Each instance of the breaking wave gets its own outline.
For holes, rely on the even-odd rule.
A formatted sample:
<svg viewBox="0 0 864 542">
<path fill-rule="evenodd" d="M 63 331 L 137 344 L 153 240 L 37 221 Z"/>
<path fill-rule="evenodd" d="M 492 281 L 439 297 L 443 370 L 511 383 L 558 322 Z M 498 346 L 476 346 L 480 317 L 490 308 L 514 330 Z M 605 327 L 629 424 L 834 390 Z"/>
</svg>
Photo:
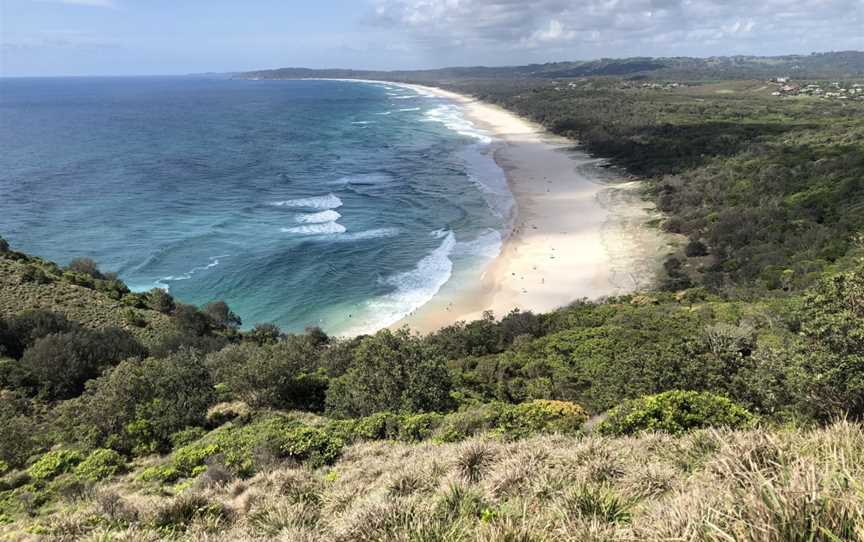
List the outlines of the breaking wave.
<svg viewBox="0 0 864 542">
<path fill-rule="evenodd" d="M 295 217 L 295 222 L 306 224 L 315 224 L 333 222 L 341 218 L 341 214 L 333 210 L 327 210 L 318 213 L 306 214 L 302 214 Z"/>
<path fill-rule="evenodd" d="M 288 233 L 302 235 L 324 235 L 341 234 L 347 231 L 345 227 L 335 222 L 327 222 L 329 223 L 313 224 L 289 228 L 283 228 L 280 230 L 284 233 Z"/>
<path fill-rule="evenodd" d="M 341 207 L 344 204 L 340 198 L 331 193 L 327 195 L 273 202 L 271 205 L 282 207 L 321 209 L 321 210 L 334 209 Z"/>
</svg>

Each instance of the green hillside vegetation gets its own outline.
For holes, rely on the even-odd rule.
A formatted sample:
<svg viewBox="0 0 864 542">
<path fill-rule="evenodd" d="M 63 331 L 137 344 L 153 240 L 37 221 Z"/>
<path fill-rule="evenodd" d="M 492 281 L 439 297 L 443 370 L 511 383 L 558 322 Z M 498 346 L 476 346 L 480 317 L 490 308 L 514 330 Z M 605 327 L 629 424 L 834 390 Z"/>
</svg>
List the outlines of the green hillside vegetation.
<svg viewBox="0 0 864 542">
<path fill-rule="evenodd" d="M 349 339 L 333 338 L 316 328 L 290 335 L 267 323 L 247 329 L 221 301 L 199 308 L 182 304 L 164 292 L 133 293 L 90 260 L 78 260 L 65 268 L 0 246 L 0 537 L 12 540 L 643 540 L 864 541 L 864 301 L 864 246 L 861 241 L 864 158 L 860 105 L 811 100 L 772 100 L 751 83 L 735 82 L 656 93 L 603 77 L 573 83 L 449 83 L 530 116 L 644 179 L 647 193 L 668 216 L 662 227 L 691 237 L 683 251 L 667 261 L 657 289 L 593 302 L 582 301 L 545 315 L 517 312 L 450 326 L 424 337 L 402 329 Z"/>
<path fill-rule="evenodd" d="M 748 56 L 714 57 L 704 58 L 682 57 L 652 58 L 646 57 L 559 62 L 519 66 L 491 67 L 456 67 L 426 70 L 388 71 L 337 69 L 283 68 L 232 74 L 236 78 L 257 79 L 342 78 L 387 80 L 409 82 L 438 83 L 449 81 L 487 79 L 510 83 L 514 80 L 542 80 L 587 77 L 627 77 L 645 79 L 722 80 L 763 79 L 778 77 L 841 79 L 864 77 L 864 51 L 844 51 L 770 57 Z"/>
</svg>

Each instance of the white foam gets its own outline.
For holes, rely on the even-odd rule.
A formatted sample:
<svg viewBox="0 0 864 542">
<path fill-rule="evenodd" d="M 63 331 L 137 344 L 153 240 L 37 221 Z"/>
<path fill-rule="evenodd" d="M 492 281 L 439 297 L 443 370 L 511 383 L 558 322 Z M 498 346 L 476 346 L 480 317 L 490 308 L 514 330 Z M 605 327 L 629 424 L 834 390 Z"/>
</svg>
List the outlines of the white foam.
<svg viewBox="0 0 864 542">
<path fill-rule="evenodd" d="M 394 183 L 394 178 L 390 175 L 386 173 L 365 173 L 361 174 L 347 175 L 335 181 L 331 181 L 332 183 L 344 186 L 347 185 L 388 185 Z"/>
<path fill-rule="evenodd" d="M 390 238 L 398 236 L 401 232 L 398 228 L 381 228 L 377 229 L 372 229 L 354 233 L 349 233 L 339 237 L 339 241 L 355 241 L 385 238 Z"/>
<path fill-rule="evenodd" d="M 374 121 L 355 121 L 350 124 L 354 125 L 365 125 L 374 124 Z"/>
<path fill-rule="evenodd" d="M 319 209 L 323 210 L 339 208 L 344 204 L 340 198 L 331 193 L 326 195 L 313 197 L 274 202 L 271 205 L 283 207 Z"/>
<path fill-rule="evenodd" d="M 405 108 L 399 109 L 396 111 L 403 112 L 408 112 L 419 111 L 422 109 L 418 107 L 414 107 L 416 108 Z"/>
<path fill-rule="evenodd" d="M 188 280 L 192 278 L 197 273 L 218 266 L 220 263 L 220 258 L 228 257 L 228 255 L 219 255 L 221 256 L 210 257 L 210 263 L 203 266 L 194 267 L 189 271 L 180 275 L 166 276 L 154 281 L 154 286 L 169 292 L 170 288 L 169 282 L 174 282 Z"/>
<path fill-rule="evenodd" d="M 328 210 L 317 213 L 299 215 L 295 217 L 295 222 L 306 224 L 316 224 L 321 223 L 334 222 L 343 216 L 334 210 Z"/>
<path fill-rule="evenodd" d="M 459 153 L 461 158 L 467 167 L 469 180 L 476 186 L 494 214 L 498 216 L 508 223 L 514 218 L 515 200 L 509 187 L 505 173 L 496 163 L 492 154 L 487 152 L 478 152 L 478 149 L 469 147 Z"/>
<path fill-rule="evenodd" d="M 500 231 L 489 228 L 473 240 L 460 241 L 456 245 L 453 252 L 454 255 L 467 256 L 477 256 L 486 259 L 491 259 L 495 258 L 500 254 L 503 243 L 503 240 Z"/>
<path fill-rule="evenodd" d="M 384 112 L 376 113 L 378 115 L 387 116 L 392 114 L 392 111 L 388 111 Z"/>
<path fill-rule="evenodd" d="M 341 234 L 346 232 L 346 228 L 340 224 L 333 222 L 326 222 L 328 223 L 312 224 L 289 228 L 283 228 L 280 230 L 284 233 L 288 233 L 302 235 L 326 235 Z"/>
<path fill-rule="evenodd" d="M 460 107 L 447 104 L 449 105 L 441 105 L 426 112 L 424 122 L 437 122 L 443 124 L 448 128 L 464 136 L 476 139 L 485 144 L 489 144 L 494 140 L 484 131 L 478 128 L 470 121 L 465 118 Z"/>
<path fill-rule="evenodd" d="M 419 261 L 414 269 L 385 278 L 381 282 L 396 288 L 392 293 L 372 300 L 367 303 L 367 311 L 375 320 L 366 322 L 351 330 L 348 334 L 353 335 L 372 333 L 395 323 L 427 303 L 436 295 L 442 286 L 448 282 L 452 274 L 453 264 L 450 256 L 456 244 L 455 237 L 452 231 L 448 231 L 440 246 Z"/>
</svg>

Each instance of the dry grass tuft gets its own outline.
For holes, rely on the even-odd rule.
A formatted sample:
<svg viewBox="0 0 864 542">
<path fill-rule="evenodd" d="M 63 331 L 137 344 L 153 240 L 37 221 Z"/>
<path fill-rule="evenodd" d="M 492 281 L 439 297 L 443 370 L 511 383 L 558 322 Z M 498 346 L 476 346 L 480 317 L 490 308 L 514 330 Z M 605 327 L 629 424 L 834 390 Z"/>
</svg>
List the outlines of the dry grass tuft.
<svg viewBox="0 0 864 542">
<path fill-rule="evenodd" d="M 699 431 L 677 438 L 657 434 L 622 438 L 545 436 L 512 442 L 478 438 L 461 444 L 362 443 L 352 446 L 334 466 L 316 471 L 282 465 L 247 480 L 213 484 L 169 498 L 147 493 L 147 488 L 134 483 L 134 473 L 125 481 L 68 504 L 68 510 L 40 523 L 58 540 L 127 540 L 132 542 L 171 539 L 196 542 L 287 540 L 305 542 L 355 541 L 470 542 L 507 540 L 515 542 L 653 540 L 736 542 L 864 542 L 864 430 L 860 424 L 842 421 L 824 429 L 794 430 Z"/>
<path fill-rule="evenodd" d="M 463 479 L 471 483 L 475 483 L 480 481 L 486 473 L 499 454 L 494 443 L 483 440 L 476 440 L 467 442 L 461 445 L 456 453 L 455 466 L 459 476 Z"/>
</svg>

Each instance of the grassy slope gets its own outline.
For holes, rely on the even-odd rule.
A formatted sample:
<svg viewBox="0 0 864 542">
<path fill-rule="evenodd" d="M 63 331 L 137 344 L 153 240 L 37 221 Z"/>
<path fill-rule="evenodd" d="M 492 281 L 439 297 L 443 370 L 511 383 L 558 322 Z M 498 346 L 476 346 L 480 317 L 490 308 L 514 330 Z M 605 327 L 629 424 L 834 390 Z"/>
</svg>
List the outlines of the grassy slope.
<svg viewBox="0 0 864 542">
<path fill-rule="evenodd" d="M 334 466 L 314 471 L 282 463 L 248 480 L 213 485 L 200 478 L 190 490 L 187 483 L 166 491 L 135 480 L 136 472 L 66 504 L 64 511 L 29 527 L 59 540 L 156 540 L 174 536 L 183 540 L 287 540 L 295 541 L 366 540 L 578 541 L 597 540 L 715 540 L 802 541 L 815 525 L 823 540 L 864 540 L 864 427 L 843 422 L 818 430 L 701 431 L 679 438 L 658 434 L 621 438 L 544 436 L 515 442 L 478 438 L 455 444 L 362 443 L 352 446 Z"/>
<path fill-rule="evenodd" d="M 24 310 L 43 309 L 61 313 L 71 320 L 93 329 L 116 327 L 126 329 L 138 337 L 142 342 L 147 343 L 172 328 L 168 316 L 155 311 L 144 309 L 136 309 L 136 313 L 148 323 L 143 327 L 128 325 L 123 313 L 129 309 L 119 301 L 113 299 L 103 292 L 70 283 L 54 271 L 57 267 L 38 258 L 30 257 L 18 260 L 0 254 L 0 317 L 10 317 Z M 42 269 L 51 278 L 51 282 L 45 284 L 23 280 L 22 276 L 28 267 Z"/>
</svg>

